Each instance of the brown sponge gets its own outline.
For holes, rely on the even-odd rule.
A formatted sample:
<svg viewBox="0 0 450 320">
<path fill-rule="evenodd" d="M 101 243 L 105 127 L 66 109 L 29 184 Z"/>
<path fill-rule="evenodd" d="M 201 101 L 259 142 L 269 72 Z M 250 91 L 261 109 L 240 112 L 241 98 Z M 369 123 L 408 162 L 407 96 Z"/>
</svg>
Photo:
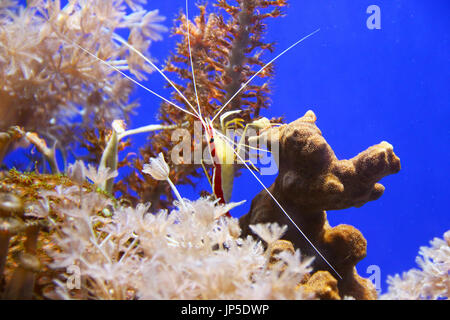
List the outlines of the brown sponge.
<svg viewBox="0 0 450 320">
<path fill-rule="evenodd" d="M 240 218 L 240 224 L 244 234 L 252 234 L 249 225 L 260 223 L 275 222 L 289 227 L 283 239 L 291 241 L 295 248 L 299 248 L 303 256 L 316 256 L 314 263 L 314 271 L 327 271 L 336 278 L 340 297 L 351 296 L 357 299 L 376 299 L 376 291 L 371 283 L 357 275 L 355 265 L 366 256 L 366 240 L 356 228 L 345 224 L 332 227 L 328 224 L 325 210 L 334 210 L 361 206 L 367 202 L 378 199 L 383 193 L 385 188 L 378 181 L 385 176 L 400 171 L 400 161 L 393 151 L 393 146 L 384 141 L 371 147 L 349 160 L 338 160 L 315 123 L 316 117 L 312 111 L 308 111 L 304 116 L 291 123 L 267 130 L 262 137 L 270 142 L 274 155 L 278 160 L 279 172 L 275 182 L 268 188 L 280 204 L 316 247 L 338 272 L 342 279 L 338 277 L 292 224 L 270 195 L 264 189 L 252 201 L 250 212 Z M 278 143 L 278 148 L 272 147 Z"/>
</svg>

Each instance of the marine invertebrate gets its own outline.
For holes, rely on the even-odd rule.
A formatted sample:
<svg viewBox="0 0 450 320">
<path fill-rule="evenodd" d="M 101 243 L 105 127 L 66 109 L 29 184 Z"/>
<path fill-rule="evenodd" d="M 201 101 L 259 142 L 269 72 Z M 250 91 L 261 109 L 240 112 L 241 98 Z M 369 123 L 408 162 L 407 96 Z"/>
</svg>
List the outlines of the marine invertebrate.
<svg viewBox="0 0 450 320">
<path fill-rule="evenodd" d="M 305 291 L 313 293 L 315 297 L 321 300 L 340 300 L 341 296 L 339 295 L 338 282 L 329 272 L 325 271 L 317 271 L 302 285 Z"/>
<path fill-rule="evenodd" d="M 5 193 L 1 193 L 0 196 L 0 283 L 3 283 L 4 279 L 4 271 L 9 248 L 9 244 L 11 237 L 22 231 L 25 227 L 25 225 L 21 218 L 23 214 L 23 206 L 21 200 L 17 196 L 11 195 Z"/>
<path fill-rule="evenodd" d="M 85 174 L 94 181 L 101 182 L 102 177 L 107 178 L 108 174 L 94 170 L 91 165 L 87 170 L 80 161 L 71 167 L 69 174 L 73 179 L 60 174 L 41 174 L 34 172 L 23 173 L 13 169 L 7 172 L 1 172 L 0 194 L 1 222 L 1 250 L 0 261 L 3 265 L 0 283 L 0 297 L 11 299 L 20 299 L 43 298 L 42 290 L 57 276 L 58 272 L 50 268 L 51 259 L 44 250 L 54 246 L 51 240 L 51 235 L 53 231 L 49 232 L 48 224 L 53 225 L 58 221 L 53 220 L 54 216 L 49 217 L 49 211 L 53 202 L 59 199 L 66 201 L 71 200 L 46 195 L 48 192 L 58 194 L 59 190 L 66 188 L 76 190 L 79 199 L 81 191 L 99 193 L 99 197 L 103 197 L 113 203 L 117 201 L 103 192 L 95 185 L 85 181 Z"/>
<path fill-rule="evenodd" d="M 40 224 L 39 222 L 30 222 L 25 229 L 26 239 L 24 243 L 24 251 L 19 253 L 16 258 L 18 266 L 14 271 L 5 289 L 3 298 L 8 299 L 31 299 L 33 295 L 35 283 L 36 275 L 39 271 L 41 267 L 40 262 L 37 256 L 37 247 Z"/>
<path fill-rule="evenodd" d="M 163 180 L 167 181 L 175 194 L 179 202 L 185 207 L 184 201 L 179 193 L 177 189 L 169 177 L 170 169 L 168 165 L 165 161 L 164 157 L 162 153 L 160 153 L 157 158 L 151 158 L 149 164 L 145 164 L 142 172 L 151 175 L 154 179 L 159 180 Z"/>
<path fill-rule="evenodd" d="M 371 284 L 357 275 L 355 266 L 366 254 L 366 241 L 358 230 L 348 225 L 329 226 L 325 210 L 337 210 L 353 206 L 358 207 L 369 201 L 376 200 L 383 194 L 384 188 L 378 181 L 384 176 L 398 172 L 400 168 L 400 159 L 394 154 L 392 145 L 384 142 L 369 148 L 350 160 L 338 160 L 330 147 L 315 124 L 316 116 L 312 111 L 308 111 L 304 116 L 289 124 L 268 130 L 264 135 L 265 139 L 276 140 L 279 144 L 279 173 L 274 183 L 269 189 L 285 210 L 289 213 L 305 234 L 318 248 L 342 277 L 338 282 L 339 292 L 342 298 L 347 295 L 360 299 L 375 298 L 376 294 Z M 244 234 L 251 234 L 251 224 L 274 222 L 290 226 L 283 238 L 291 241 L 296 248 L 301 248 L 303 254 L 309 256 L 316 254 L 305 237 L 301 237 L 278 205 L 264 189 L 253 200 L 249 213 L 240 218 L 240 224 Z M 314 270 L 330 270 L 322 259 L 315 259 Z"/>
<path fill-rule="evenodd" d="M 37 254 L 37 248 L 39 231 L 41 227 L 41 221 L 33 221 L 28 219 L 24 219 L 24 213 L 25 209 L 22 200 L 14 194 L 0 193 L 0 285 L 1 299 L 31 299 L 34 289 L 36 275 L 40 268 L 40 263 Z M 17 265 L 8 280 L 5 271 L 5 265 L 8 255 L 10 243 L 16 240 L 11 238 L 21 235 L 19 234 L 24 233 L 25 239 L 23 243 L 23 250 L 19 251 L 12 255 Z"/>
<path fill-rule="evenodd" d="M 400 275 L 390 276 L 388 279 L 389 288 L 387 293 L 383 294 L 379 299 L 400 300 L 414 300 L 437 299 L 449 299 L 450 295 L 450 230 L 443 234 L 443 239 L 439 238 L 434 238 L 430 243 L 429 247 L 424 246 L 420 248 L 419 255 L 415 260 L 421 269 L 412 269 Z"/>
<path fill-rule="evenodd" d="M 193 201 L 175 202 L 173 211 L 161 210 L 156 213 L 150 213 L 149 204 L 140 204 L 135 207 L 120 203 L 97 188 L 113 173 L 98 171 L 92 166 L 86 168 L 80 160 L 71 167 L 69 177 L 31 173 L 23 174 L 12 170 L 3 181 L 4 190 L 15 190 L 25 201 L 25 219 L 29 222 L 48 222 L 47 229 L 30 242 L 38 245 L 38 250 L 27 256 L 33 258 L 24 261 L 33 262 L 21 266 L 11 262 L 14 255 L 19 257 L 28 252 L 24 245 L 27 240 L 19 237 L 9 246 L 8 265 L 5 281 L 7 285 L 8 298 L 15 298 L 120 299 L 306 299 L 314 298 L 314 292 L 306 292 L 298 283 L 309 273 L 311 259 L 300 260 L 300 252 L 280 250 L 276 243 L 285 228 L 275 225 L 257 226 L 257 230 L 268 241 L 274 244 L 271 251 L 265 250 L 261 243 L 250 237 L 241 238 L 238 219 L 225 217 L 225 213 L 238 204 L 219 205 L 214 201 L 203 198 Z M 85 178 L 91 179 L 95 184 L 88 183 Z M 34 290 L 29 285 L 34 282 Z"/>
<path fill-rule="evenodd" d="M 41 193 L 51 204 L 46 208 L 36 208 L 34 213 L 42 217 L 51 216 L 60 222 L 52 228 L 52 246 L 46 246 L 47 252 L 52 258 L 51 268 L 59 272 L 54 285 L 48 285 L 44 291 L 51 298 L 134 299 L 248 299 L 312 298 L 311 294 L 298 287 L 297 283 L 309 270 L 310 259 L 301 261 L 299 252 L 280 252 L 277 261 L 267 268 L 267 254 L 260 243 L 251 238 L 239 238 L 240 231 L 237 219 L 222 216 L 236 204 L 218 205 L 213 201 L 202 198 L 195 201 L 184 200 L 184 205 L 176 204 L 172 211 L 162 210 L 154 214 L 149 212 L 149 205 L 140 204 L 135 207 L 117 205 L 109 216 L 97 214 L 112 203 L 101 193 L 90 191 L 83 186 L 80 197 L 78 185 Z M 280 229 L 275 226 L 261 226 L 257 229 L 263 234 L 271 234 L 271 241 L 275 241 L 282 233 L 271 231 Z M 79 270 L 81 289 L 66 284 L 71 281 L 71 269 Z"/>
<path fill-rule="evenodd" d="M 385 175 L 399 171 L 399 161 L 389 144 L 383 143 L 370 148 L 353 159 L 338 161 L 315 125 L 315 115 L 309 111 L 302 119 L 266 132 L 269 139 L 278 133 L 280 146 L 280 174 L 271 190 L 289 212 L 294 212 L 305 232 L 344 277 L 340 282 L 333 278 L 323 260 L 317 258 L 312 265 L 317 272 L 309 277 L 313 249 L 290 226 L 286 238 L 302 250 L 300 255 L 289 242 L 279 241 L 286 228 L 277 224 L 259 224 L 273 221 L 291 225 L 270 198 L 260 194 L 254 201 L 251 213 L 240 220 L 246 234 L 251 229 L 268 244 L 266 250 L 254 238 L 242 236 L 236 219 L 223 217 L 234 204 L 226 205 L 203 198 L 196 201 L 185 200 L 175 191 L 179 202 L 173 202 L 165 180 L 175 192 L 174 183 L 184 183 L 197 174 L 198 165 L 170 166 L 163 162 L 171 141 L 167 132 L 155 133 L 134 166 L 138 169 L 120 188 L 124 197 L 140 203 L 127 206 L 101 190 L 97 186 L 110 193 L 118 162 L 119 141 L 125 130 L 113 124 L 111 134 L 99 133 L 104 139 L 93 147 L 100 164 L 97 170 L 78 161 L 70 167 L 68 177 L 54 175 L 56 186 L 29 187 L 31 175 L 25 175 L 23 183 L 38 194 L 31 201 L 30 216 L 55 223 L 46 238 L 51 242 L 46 249 L 54 262 L 44 264 L 57 273 L 58 281 L 46 291 L 49 297 L 126 299 L 139 298 L 188 298 L 192 299 L 253 298 L 313 298 L 335 299 L 350 295 L 356 298 L 374 298 L 375 294 L 368 282 L 356 275 L 355 264 L 365 256 L 365 240 L 355 228 L 343 225 L 332 228 L 326 222 L 325 210 L 359 206 L 380 196 L 385 188 L 376 182 Z M 240 0 L 235 7 L 223 0 L 216 5 L 231 18 L 226 22 L 223 14 L 206 14 L 206 7 L 200 7 L 200 16 L 192 23 L 183 15 L 175 32 L 183 36 L 177 52 L 166 64 L 166 70 L 176 72 L 182 80 L 173 86 L 185 97 L 174 95 L 173 100 L 187 108 L 197 101 L 199 113 L 215 118 L 228 105 L 248 123 L 259 117 L 259 111 L 268 105 L 269 84 L 251 85 L 242 90 L 244 84 L 258 74 L 264 82 L 272 75 L 270 65 L 257 73 L 256 68 L 264 65 L 260 58 L 261 50 L 271 50 L 272 45 L 263 43 L 264 18 L 281 16 L 280 8 L 286 5 L 285 1 Z M 141 54 L 144 36 L 150 37 L 151 27 L 130 35 L 130 45 L 124 39 L 118 39 L 123 54 L 130 49 L 126 66 L 106 55 L 94 41 L 84 44 L 58 24 L 54 36 L 74 50 L 80 58 L 92 63 L 94 58 L 132 71 L 138 78 L 142 76 L 137 69 L 144 69 Z M 172 127 L 186 123 L 191 133 L 195 130 L 192 115 L 181 108 L 173 109 L 168 100 L 162 105 L 159 117 L 163 126 Z M 84 16 L 66 17 L 64 11 L 77 13 L 76 2 L 89 14 L 91 9 L 106 3 L 77 1 L 55 15 L 53 11 L 46 16 L 49 21 L 72 21 L 76 25 Z M 29 296 L 36 268 L 23 264 L 13 271 L 11 283 L 20 283 L 19 287 Z M 66 286 L 69 267 L 78 268 L 83 290 L 73 290 Z M 143 163 L 157 154 L 160 158 L 158 170 Z M 97 91 L 84 103 L 95 103 L 103 96 Z M 35 257 L 36 247 L 25 243 L 25 251 Z M 152 200 L 155 214 L 149 213 L 149 206 L 142 203 Z M 34 245 L 37 240 L 37 230 L 28 237 Z M 142 20 L 149 22 L 155 15 L 144 15 Z M 96 63 L 105 67 L 103 77 L 111 77 L 104 64 Z M 150 173 L 157 182 L 146 177 L 140 173 Z M 44 181 L 46 176 L 38 175 L 34 180 Z M 191 36 L 193 53 L 188 50 Z M 86 175 L 95 185 L 85 182 Z M 166 200 L 161 200 L 161 193 L 167 194 Z M 157 211 L 164 206 L 174 209 Z M 109 116 L 102 114 L 105 124 Z M 189 61 L 193 67 L 189 73 Z"/>
<path fill-rule="evenodd" d="M 127 48 L 114 41 L 113 37 L 121 30 L 129 33 L 129 41 L 143 52 L 147 52 L 151 41 L 160 40 L 160 35 L 166 28 L 159 23 L 164 19 L 155 11 L 145 11 L 141 5 L 142 1 L 89 1 L 83 0 L 71 1 L 62 9 L 59 1 L 29 1 L 26 7 L 19 6 L 16 2 L 7 2 L 0 7 L 0 68 L 2 72 L 0 79 L 0 131 L 6 131 L 11 125 L 23 127 L 25 131 L 34 131 L 50 145 L 57 143 L 63 154 L 67 153 L 68 144 L 77 142 L 72 132 L 78 128 L 83 131 L 90 126 L 92 119 L 108 123 L 117 118 L 126 118 L 136 104 L 128 101 L 132 86 L 118 74 L 114 74 L 110 68 L 96 62 L 92 56 L 80 54 L 80 50 L 75 44 L 83 46 L 122 70 L 128 70 L 140 79 L 145 79 L 145 75 L 153 71 L 145 65 L 140 57 L 128 52 Z M 76 123 L 75 116 L 81 117 L 81 123 Z"/>
<path fill-rule="evenodd" d="M 259 117 L 260 110 L 269 106 L 269 81 L 273 75 L 272 65 L 268 66 L 256 76 L 263 84 L 251 84 L 234 97 L 239 88 L 258 72 L 258 68 L 265 66 L 261 56 L 264 51 L 273 51 L 273 43 L 265 43 L 263 37 L 266 29 L 265 20 L 282 16 L 281 9 L 287 5 L 285 0 L 271 1 L 239 0 L 233 5 L 228 1 L 222 0 L 215 3 L 218 11 L 207 13 L 207 6 L 199 6 L 200 14 L 191 22 L 182 13 L 172 34 L 183 37 L 177 45 L 176 53 L 171 55 L 167 61 L 164 70 L 177 75 L 180 81 L 174 82 L 176 89 L 173 93 L 173 101 L 186 109 L 190 108 L 189 104 L 198 107 L 200 113 L 204 118 L 213 117 L 218 110 L 228 102 L 227 111 L 242 110 L 239 115 L 247 124 Z M 193 179 L 200 177 L 201 164 L 192 162 L 173 166 L 167 152 L 172 148 L 171 133 L 166 130 L 149 135 L 149 143 L 140 149 L 141 156 L 131 164 L 139 170 L 132 173 L 123 181 L 119 182 L 118 189 L 128 195 L 127 189 L 138 195 L 129 199 L 136 204 L 138 199 L 151 202 L 157 208 L 165 208 L 174 200 L 169 196 L 167 201 L 161 199 L 160 194 L 170 194 L 167 185 L 139 174 L 144 164 L 151 158 L 163 151 L 172 171 L 170 175 L 175 184 L 194 184 Z M 158 117 L 162 124 L 171 125 L 185 121 L 189 122 L 188 131 L 194 136 L 194 117 L 163 102 Z"/>
</svg>

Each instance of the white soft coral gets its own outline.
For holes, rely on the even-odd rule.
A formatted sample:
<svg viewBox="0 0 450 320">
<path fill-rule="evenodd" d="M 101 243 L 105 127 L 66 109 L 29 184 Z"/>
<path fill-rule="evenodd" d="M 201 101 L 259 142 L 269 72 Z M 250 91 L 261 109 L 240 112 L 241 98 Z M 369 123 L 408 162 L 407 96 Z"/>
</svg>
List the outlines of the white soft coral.
<svg viewBox="0 0 450 320">
<path fill-rule="evenodd" d="M 280 299 L 311 298 L 296 287 L 303 275 L 310 272 L 310 260 L 301 261 L 299 251 L 294 255 L 286 252 L 280 255 L 280 262 L 267 269 L 267 255 L 261 243 L 250 237 L 245 239 L 239 238 L 240 230 L 237 219 L 223 216 L 231 208 L 204 198 L 193 201 L 185 200 L 185 205 L 178 204 L 172 211 L 162 210 L 155 214 L 149 212 L 149 205 L 140 204 L 136 208 L 118 206 L 110 217 L 101 216 L 102 207 L 112 206 L 110 202 L 104 195 L 82 188 L 81 198 L 79 187 L 73 187 L 48 193 L 44 196 L 55 199 L 59 197 L 61 201 L 51 201 L 51 213 L 58 216 L 54 225 L 54 244 L 47 249 L 53 260 L 52 268 L 65 271 L 73 265 L 80 270 L 82 289 L 68 289 L 65 280 L 70 274 L 63 275 L 59 281 L 55 281 L 56 292 L 60 298 L 137 299 Z M 258 226 L 260 233 L 271 234 L 280 228 L 269 224 Z"/>
<path fill-rule="evenodd" d="M 154 70 L 141 58 L 136 58 L 125 45 L 119 43 L 113 38 L 119 34 L 131 34 L 132 44 L 148 57 L 151 42 L 162 38 L 162 33 L 168 30 L 159 23 L 165 19 L 159 15 L 157 10 L 146 11 L 138 4 L 146 1 L 126 1 L 132 8 L 127 7 L 124 1 L 100 0 L 74 0 L 61 7 L 61 2 L 44 0 L 27 1 L 27 7 L 20 6 L 16 1 L 1 1 L 0 2 L 0 112 L 0 130 L 4 130 L 12 125 L 21 125 L 28 131 L 34 131 L 52 140 L 57 140 L 63 145 L 74 141 L 73 130 L 67 130 L 57 134 L 61 124 L 66 124 L 79 114 L 84 116 L 80 127 L 91 127 L 92 116 L 101 117 L 105 122 L 124 117 L 136 104 L 129 101 L 132 86 L 110 67 L 102 63 L 98 59 L 107 60 L 109 64 L 123 71 L 130 71 L 141 79 Z M 21 114 L 33 114 L 23 121 Z"/>
<path fill-rule="evenodd" d="M 402 276 L 397 275 L 388 278 L 389 288 L 388 293 L 380 297 L 382 299 L 396 299 L 407 300 L 430 299 L 440 299 L 444 298 L 448 299 L 450 296 L 450 230 L 444 234 L 444 239 L 436 238 L 430 242 L 431 247 L 421 247 L 419 252 L 420 256 L 415 259 L 421 270 L 413 269 L 403 273 Z"/>
</svg>

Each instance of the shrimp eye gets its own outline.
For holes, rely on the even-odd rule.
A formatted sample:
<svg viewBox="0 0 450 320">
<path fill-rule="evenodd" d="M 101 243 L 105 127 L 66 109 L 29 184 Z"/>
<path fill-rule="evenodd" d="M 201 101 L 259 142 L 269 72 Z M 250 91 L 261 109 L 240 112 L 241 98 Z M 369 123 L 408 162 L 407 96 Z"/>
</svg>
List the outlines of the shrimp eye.
<svg viewBox="0 0 450 320">
<path fill-rule="evenodd" d="M 213 143 L 214 142 L 214 138 L 211 138 L 209 143 Z"/>
</svg>

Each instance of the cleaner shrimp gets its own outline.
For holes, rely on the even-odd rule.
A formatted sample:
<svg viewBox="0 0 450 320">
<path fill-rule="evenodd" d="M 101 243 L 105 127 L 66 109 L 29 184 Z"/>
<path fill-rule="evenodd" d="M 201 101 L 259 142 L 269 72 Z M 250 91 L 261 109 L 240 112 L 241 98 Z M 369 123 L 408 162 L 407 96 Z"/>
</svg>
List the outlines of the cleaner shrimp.
<svg viewBox="0 0 450 320">
<path fill-rule="evenodd" d="M 206 140 L 213 167 L 213 178 L 209 180 L 215 196 L 220 203 L 224 203 L 229 200 L 234 177 L 233 165 L 223 164 L 223 159 L 226 154 L 232 153 L 236 159 L 245 166 L 254 178 L 263 188 L 281 210 L 295 228 L 313 249 L 318 256 L 327 264 L 340 279 L 343 279 L 337 271 L 295 222 L 254 171 L 254 169 L 242 156 L 239 151 L 240 146 L 246 146 L 240 142 L 237 144 L 214 126 L 215 121 L 219 118 L 222 125 L 222 129 L 226 129 L 225 119 L 229 116 L 239 112 L 235 110 L 226 112 L 227 107 L 229 107 L 234 98 L 238 96 L 254 79 L 277 60 L 304 41 L 318 33 L 320 29 L 311 32 L 294 43 L 277 55 L 264 65 L 245 82 L 217 111 L 212 118 L 207 118 L 202 115 L 200 102 L 198 93 L 191 47 L 189 16 L 189 0 L 185 1 L 185 9 L 190 66 L 196 101 L 196 106 L 192 104 L 189 100 L 154 62 L 118 35 L 114 35 L 114 40 L 127 47 L 129 50 L 143 59 L 167 81 L 189 108 L 187 109 L 164 97 L 127 74 L 114 65 L 90 52 L 90 51 L 62 35 L 61 36 L 63 40 L 77 47 L 82 51 L 119 73 L 131 82 L 162 100 L 171 106 L 200 121 L 205 133 L 204 139 Z M 241 125 L 241 119 L 230 120 L 229 124 Z M 244 131 L 250 125 L 257 125 L 253 123 L 249 123 L 244 127 Z"/>
</svg>

